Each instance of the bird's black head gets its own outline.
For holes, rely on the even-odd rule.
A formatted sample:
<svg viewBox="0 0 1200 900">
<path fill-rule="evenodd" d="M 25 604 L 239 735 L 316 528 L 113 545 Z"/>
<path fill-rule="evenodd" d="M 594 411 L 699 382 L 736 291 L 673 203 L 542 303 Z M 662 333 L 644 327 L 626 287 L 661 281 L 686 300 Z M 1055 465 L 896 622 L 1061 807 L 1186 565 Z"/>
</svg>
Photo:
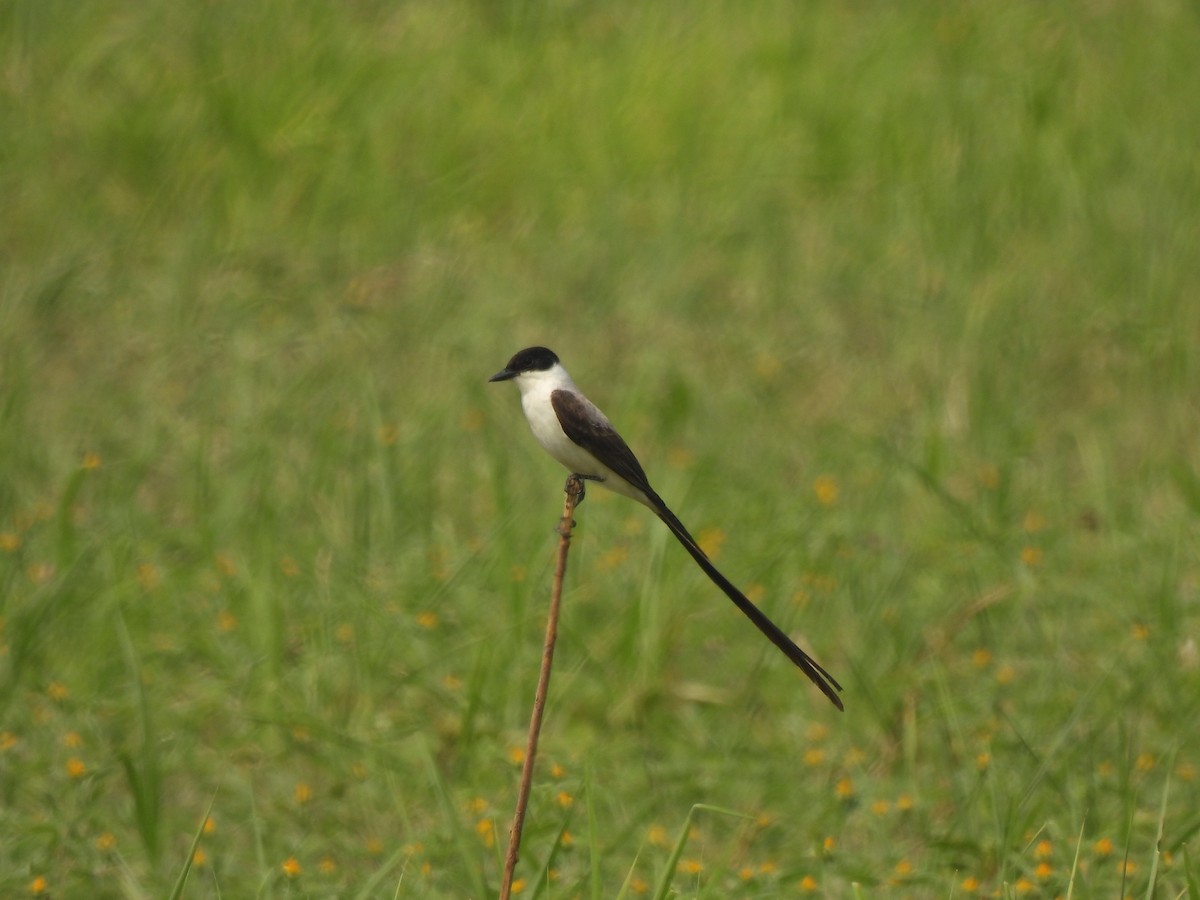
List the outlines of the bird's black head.
<svg viewBox="0 0 1200 900">
<path fill-rule="evenodd" d="M 504 369 L 489 378 L 490 382 L 508 380 L 526 372 L 535 371 L 547 371 L 560 361 L 555 353 L 547 348 L 538 346 L 524 349 L 515 354 L 509 361 Z"/>
</svg>

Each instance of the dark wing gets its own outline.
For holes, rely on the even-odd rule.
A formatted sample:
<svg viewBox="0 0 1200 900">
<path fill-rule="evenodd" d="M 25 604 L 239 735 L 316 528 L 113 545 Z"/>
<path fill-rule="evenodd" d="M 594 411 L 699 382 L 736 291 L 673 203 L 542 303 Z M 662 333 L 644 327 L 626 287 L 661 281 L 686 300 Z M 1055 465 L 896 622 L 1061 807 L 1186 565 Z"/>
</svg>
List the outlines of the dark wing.
<svg viewBox="0 0 1200 900">
<path fill-rule="evenodd" d="M 684 526 L 652 489 L 640 464 L 628 446 L 597 407 L 578 393 L 562 389 L 551 392 L 550 400 L 561 427 L 567 437 L 645 495 L 660 517 L 705 573 L 735 604 L 830 700 L 840 710 L 844 708 L 838 693 L 842 688 L 815 660 L 801 649 L 774 623 L 718 571 Z"/>
<path fill-rule="evenodd" d="M 551 403 L 564 432 L 570 440 L 589 452 L 602 463 L 633 486 L 650 497 L 656 497 L 650 486 L 646 475 L 635 455 L 599 409 L 580 394 L 566 390 L 554 390 L 550 396 Z"/>
</svg>

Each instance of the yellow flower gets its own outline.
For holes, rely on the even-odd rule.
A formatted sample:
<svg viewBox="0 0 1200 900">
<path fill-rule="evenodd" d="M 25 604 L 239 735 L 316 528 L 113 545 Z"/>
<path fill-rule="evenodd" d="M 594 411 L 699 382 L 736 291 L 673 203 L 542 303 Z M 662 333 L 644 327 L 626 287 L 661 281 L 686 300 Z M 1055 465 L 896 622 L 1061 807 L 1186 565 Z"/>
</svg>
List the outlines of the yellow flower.
<svg viewBox="0 0 1200 900">
<path fill-rule="evenodd" d="M 336 861 L 331 856 L 327 855 L 322 858 L 318 864 L 318 869 L 324 874 L 331 874 L 336 871 L 337 867 Z"/>
<path fill-rule="evenodd" d="M 476 823 L 475 830 L 486 847 L 492 847 L 495 843 L 495 827 L 493 822 L 489 819 L 481 819 Z"/>
<path fill-rule="evenodd" d="M 551 777 L 557 780 L 561 779 L 566 776 L 566 771 L 564 767 L 558 763 L 554 763 L 550 769 L 550 773 Z"/>
<path fill-rule="evenodd" d="M 473 407 L 468 407 L 462 414 L 460 422 L 461 426 L 465 431 L 472 432 L 480 431 L 483 427 L 485 423 L 485 417 L 481 409 Z"/>
<path fill-rule="evenodd" d="M 678 870 L 685 874 L 698 874 L 704 871 L 704 866 L 701 861 L 693 858 L 690 858 L 679 861 Z"/>
<path fill-rule="evenodd" d="M 817 499 L 820 504 L 828 507 L 833 505 L 838 501 L 839 489 L 836 481 L 832 476 L 823 474 L 816 477 L 813 483 L 813 489 Z"/>
<path fill-rule="evenodd" d="M 691 467 L 694 462 L 694 456 L 688 449 L 679 447 L 673 447 L 668 450 L 667 455 L 667 465 L 674 470 L 685 470 Z"/>
<path fill-rule="evenodd" d="M 1035 871 L 1036 877 L 1040 880 L 1047 880 L 1053 873 L 1053 866 L 1047 861 L 1041 861 L 1038 865 Z"/>
<path fill-rule="evenodd" d="M 1009 684 L 1014 681 L 1016 674 L 1015 669 L 1010 664 L 1006 664 L 999 667 L 994 675 L 998 684 L 1005 685 Z"/>
<path fill-rule="evenodd" d="M 1034 567 L 1040 564 L 1043 560 L 1044 554 L 1042 549 L 1028 545 L 1022 548 L 1020 556 L 1022 563 L 1028 567 Z"/>
<path fill-rule="evenodd" d="M 28 567 L 26 573 L 30 581 L 35 584 L 44 584 L 54 577 L 55 571 L 54 566 L 48 563 L 36 563 Z"/>
<path fill-rule="evenodd" d="M 986 752 L 982 752 L 976 755 L 976 767 L 981 772 L 987 771 L 990 766 L 990 753 Z"/>
<path fill-rule="evenodd" d="M 1101 837 L 1094 845 L 1093 849 L 1096 854 L 1100 856 L 1108 856 L 1112 854 L 1114 850 L 1114 845 L 1112 840 L 1107 837 Z"/>
<path fill-rule="evenodd" d="M 836 839 L 832 836 L 827 836 L 823 839 L 822 846 L 822 850 L 826 853 L 830 853 L 836 848 Z"/>
<path fill-rule="evenodd" d="M 986 489 L 994 489 L 998 487 L 1000 482 L 1000 473 L 998 467 L 993 464 L 988 463 L 980 466 L 978 470 L 978 476 L 981 483 Z"/>
<path fill-rule="evenodd" d="M 427 555 L 430 563 L 432 576 L 439 581 L 443 581 L 450 577 L 451 571 L 449 560 L 449 554 L 445 547 L 436 546 L 430 548 Z"/>
<path fill-rule="evenodd" d="M 508 758 L 513 765 L 522 765 L 525 760 L 525 749 L 517 746 L 511 746 L 507 752 Z"/>
<path fill-rule="evenodd" d="M 143 590 L 150 592 L 157 588 L 161 582 L 161 575 L 157 567 L 150 563 L 142 563 L 138 565 L 136 572 L 136 578 Z"/>
<path fill-rule="evenodd" d="M 520 893 L 525 889 L 526 883 L 524 879 L 518 879 L 513 880 L 511 884 L 511 891 L 514 893 Z"/>
<path fill-rule="evenodd" d="M 977 891 L 980 886 L 980 881 L 973 877 L 969 876 L 962 881 L 961 886 L 964 891 L 971 892 Z"/>
<path fill-rule="evenodd" d="M 231 556 L 225 553 L 218 553 L 215 558 L 215 563 L 218 570 L 221 574 L 227 577 L 233 576 L 237 571 L 237 566 Z"/>
<path fill-rule="evenodd" d="M 0 732 L 0 751 L 6 751 L 11 749 L 19 743 L 18 738 L 11 732 L 6 731 L 4 732 Z"/>
<path fill-rule="evenodd" d="M 992 656 L 991 651 L 986 648 L 977 648 L 972 652 L 971 659 L 972 664 L 977 668 L 983 669 L 991 662 Z"/>
<path fill-rule="evenodd" d="M 72 757 L 66 762 L 66 771 L 70 778 L 77 779 L 83 776 L 86 772 L 86 764 L 80 758 Z"/>
<path fill-rule="evenodd" d="M 767 351 L 762 351 L 754 358 L 754 369 L 757 376 L 762 380 L 768 382 L 775 381 L 783 368 L 782 363 L 777 356 Z"/>
<path fill-rule="evenodd" d="M 112 850 L 116 845 L 116 837 L 110 832 L 104 832 L 95 839 L 94 844 L 97 850 L 104 852 Z"/>
<path fill-rule="evenodd" d="M 47 889 L 47 880 L 42 876 L 37 876 L 30 882 L 29 887 L 30 894 L 38 895 L 45 893 Z"/>
<path fill-rule="evenodd" d="M 82 746 L 83 741 L 80 735 L 75 732 L 67 732 L 63 738 L 63 745 L 69 748 L 76 748 Z"/>
<path fill-rule="evenodd" d="M 418 614 L 416 620 L 419 626 L 428 630 L 437 627 L 439 620 L 438 613 L 426 610 Z"/>
<path fill-rule="evenodd" d="M 1036 845 L 1034 853 L 1036 859 L 1046 859 L 1050 857 L 1053 851 L 1052 844 L 1049 840 L 1042 840 Z"/>
<path fill-rule="evenodd" d="M 1021 894 L 1028 893 L 1035 888 L 1035 884 L 1025 877 L 1020 877 L 1015 885 L 1016 892 Z"/>
<path fill-rule="evenodd" d="M 1033 533 L 1039 532 L 1046 527 L 1047 521 L 1044 515 L 1038 511 L 1034 510 L 1029 510 L 1024 517 L 1023 527 L 1026 532 Z"/>
<path fill-rule="evenodd" d="M 855 791 L 854 785 L 852 781 L 849 777 L 844 777 L 839 779 L 835 786 L 835 792 L 838 797 L 844 799 L 850 798 L 854 795 Z"/>
<path fill-rule="evenodd" d="M 627 548 L 621 545 L 616 545 L 607 550 L 598 560 L 595 567 L 600 571 L 610 571 L 617 568 L 628 559 L 629 554 Z"/>
<path fill-rule="evenodd" d="M 217 627 L 219 631 L 226 633 L 233 631 L 237 626 L 237 619 L 232 613 L 226 610 L 221 610 L 217 616 Z"/>
<path fill-rule="evenodd" d="M 302 867 L 295 857 L 289 857 L 281 864 L 281 868 L 285 875 L 290 878 L 294 878 L 302 873 Z"/>
<path fill-rule="evenodd" d="M 719 528 L 713 527 L 706 528 L 701 531 L 697 542 L 705 554 L 711 559 L 716 559 L 726 539 L 724 531 Z"/>
<path fill-rule="evenodd" d="M 47 694 L 52 700 L 59 701 L 65 700 L 69 695 L 69 689 L 63 684 L 59 682 L 51 682 L 47 688 Z"/>
<path fill-rule="evenodd" d="M 12 552 L 19 548 L 21 541 L 19 536 L 13 532 L 0 532 L 0 550 L 7 552 Z"/>
<path fill-rule="evenodd" d="M 1137 757 L 1135 761 L 1135 767 L 1140 772 L 1147 772 L 1152 770 L 1156 763 L 1156 759 L 1154 755 L 1148 752 L 1142 752 Z"/>
<path fill-rule="evenodd" d="M 817 766 L 823 763 L 825 759 L 825 751 L 821 748 L 809 748 L 803 755 L 803 760 L 806 765 L 811 766 Z"/>
<path fill-rule="evenodd" d="M 911 862 L 906 859 L 902 859 L 895 865 L 894 870 L 897 875 L 901 877 L 905 877 L 911 874 L 913 870 Z"/>
<path fill-rule="evenodd" d="M 890 811 L 891 805 L 889 801 L 885 800 L 877 800 L 872 804 L 871 809 L 874 814 L 878 816 L 884 815 Z"/>
<path fill-rule="evenodd" d="M 296 784 L 294 791 L 295 801 L 300 805 L 305 805 L 311 800 L 312 794 L 310 786 L 302 782 Z"/>
<path fill-rule="evenodd" d="M 1149 635 L 1149 629 L 1144 623 L 1136 623 L 1131 626 L 1131 634 L 1134 640 L 1143 641 L 1147 639 Z"/>
<path fill-rule="evenodd" d="M 81 463 L 81 467 L 85 470 L 94 470 L 99 468 L 102 463 L 101 459 L 98 454 L 91 452 L 86 452 L 83 456 Z"/>
<path fill-rule="evenodd" d="M 199 866 L 203 866 L 207 861 L 207 855 L 204 849 L 198 847 L 194 852 L 192 860 L 194 865 Z"/>
<path fill-rule="evenodd" d="M 896 808 L 901 811 L 908 811 L 914 808 L 915 802 L 911 795 L 903 794 L 896 799 Z"/>
<path fill-rule="evenodd" d="M 669 837 L 665 828 L 660 825 L 652 825 L 649 829 L 647 837 L 650 844 L 660 847 L 664 847 L 668 845 L 669 841 Z"/>
<path fill-rule="evenodd" d="M 217 826 L 215 820 L 211 817 L 207 817 L 202 827 L 203 834 L 211 834 L 215 833 Z"/>
<path fill-rule="evenodd" d="M 804 892 L 811 893 L 816 892 L 820 886 L 817 881 L 812 875 L 805 875 L 800 881 L 799 886 L 800 890 Z"/>
<path fill-rule="evenodd" d="M 565 791 L 560 791 L 557 795 L 557 801 L 560 806 L 564 808 L 568 808 L 572 806 L 574 802 L 574 798 L 570 794 Z"/>
</svg>

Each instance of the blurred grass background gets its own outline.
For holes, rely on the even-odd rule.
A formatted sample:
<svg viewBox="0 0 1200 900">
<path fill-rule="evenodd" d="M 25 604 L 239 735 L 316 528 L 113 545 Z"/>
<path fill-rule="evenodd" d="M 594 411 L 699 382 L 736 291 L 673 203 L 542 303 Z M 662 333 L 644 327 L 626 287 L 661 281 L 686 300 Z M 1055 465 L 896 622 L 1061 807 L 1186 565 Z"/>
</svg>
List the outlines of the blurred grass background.
<svg viewBox="0 0 1200 900">
<path fill-rule="evenodd" d="M 548 343 L 634 445 L 661 494 L 717 553 L 718 564 L 847 686 L 840 716 L 739 617 L 643 510 L 594 490 L 579 515 L 560 649 L 520 873 L 526 896 L 646 894 L 668 874 L 682 897 L 891 896 L 1200 896 L 1197 859 L 1200 584 L 1200 154 L 1198 9 L 1194 3 L 802 4 L 143 2 L 9 0 L 0 20 L 0 893 L 145 898 L 168 892 L 210 807 L 185 896 L 486 896 L 496 888 L 538 659 L 563 474 L 534 448 L 511 389 L 484 383 L 522 345 Z M 677 872 L 664 873 L 675 837 L 696 802 L 752 817 L 698 813 Z"/>
</svg>

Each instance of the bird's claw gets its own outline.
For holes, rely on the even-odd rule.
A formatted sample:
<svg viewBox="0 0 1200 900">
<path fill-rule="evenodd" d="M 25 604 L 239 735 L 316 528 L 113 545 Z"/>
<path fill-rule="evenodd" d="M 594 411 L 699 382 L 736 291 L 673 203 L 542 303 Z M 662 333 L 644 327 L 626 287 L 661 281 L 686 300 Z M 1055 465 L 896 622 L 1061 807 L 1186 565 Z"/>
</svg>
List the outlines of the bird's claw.
<svg viewBox="0 0 1200 900">
<path fill-rule="evenodd" d="M 565 487 L 566 492 L 575 498 L 575 505 L 577 506 L 582 503 L 586 496 L 585 481 L 593 481 L 600 482 L 604 480 L 601 476 L 590 475 L 579 473 L 572 473 L 568 478 Z"/>
</svg>

